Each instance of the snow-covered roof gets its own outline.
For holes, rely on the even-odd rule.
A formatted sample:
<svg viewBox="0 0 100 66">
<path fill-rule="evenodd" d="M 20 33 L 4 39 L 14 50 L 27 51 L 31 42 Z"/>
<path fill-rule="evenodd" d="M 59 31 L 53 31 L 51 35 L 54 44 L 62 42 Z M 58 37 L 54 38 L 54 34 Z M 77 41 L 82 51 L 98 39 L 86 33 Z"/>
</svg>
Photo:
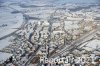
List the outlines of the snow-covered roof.
<svg viewBox="0 0 100 66">
<path fill-rule="evenodd" d="M 43 26 L 48 26 L 49 25 L 48 21 L 45 20 L 43 24 Z"/>
<path fill-rule="evenodd" d="M 60 23 L 53 23 L 52 26 L 58 26 L 56 27 L 60 26 Z"/>
<path fill-rule="evenodd" d="M 69 20 L 79 21 L 83 19 L 83 18 L 76 17 L 78 18 L 67 17 L 68 21 Z"/>
<path fill-rule="evenodd" d="M 13 54 L 5 53 L 0 52 L 0 63 L 1 63 L 5 61 L 10 58 Z"/>
<path fill-rule="evenodd" d="M 75 29 L 79 28 L 79 24 L 78 26 L 77 22 L 67 21 L 65 21 L 65 27 L 66 31 L 68 29 Z"/>
<path fill-rule="evenodd" d="M 59 33 L 64 33 L 64 31 L 53 31 L 54 34 Z"/>
</svg>

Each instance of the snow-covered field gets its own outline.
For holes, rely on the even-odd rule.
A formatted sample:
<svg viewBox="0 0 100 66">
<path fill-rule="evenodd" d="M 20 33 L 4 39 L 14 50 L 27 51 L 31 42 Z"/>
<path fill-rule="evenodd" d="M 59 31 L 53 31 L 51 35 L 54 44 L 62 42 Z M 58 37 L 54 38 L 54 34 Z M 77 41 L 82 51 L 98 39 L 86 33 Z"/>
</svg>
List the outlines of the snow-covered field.
<svg viewBox="0 0 100 66">
<path fill-rule="evenodd" d="M 17 30 L 19 30 L 15 28 L 18 28 L 22 25 L 23 21 L 23 15 L 19 13 L 17 14 L 12 14 L 10 13 L 14 10 L 8 7 L 0 7 L 0 38 L 1 38 L 12 33 Z M 0 40 L 0 50 L 1 50 L 10 44 L 9 39 L 10 41 L 11 37 L 10 37 Z"/>
<path fill-rule="evenodd" d="M 9 39 L 12 37 L 7 38 L 2 40 L 0 40 L 0 50 L 1 50 L 10 44 L 12 42 L 9 42 Z"/>
<path fill-rule="evenodd" d="M 18 13 L 20 14 L 12 14 L 10 13 L 12 10 L 8 8 L 6 8 L 2 9 L 4 8 L 0 9 L 0 34 L 1 32 L 0 37 L 2 37 L 11 33 L 17 30 L 18 29 L 14 29 L 14 28 L 18 28 L 22 25 L 23 21 L 23 17 L 22 14 Z"/>
<path fill-rule="evenodd" d="M 89 42 L 84 43 L 83 46 L 84 44 L 86 45 L 82 48 L 88 51 L 99 50 L 100 48 L 100 40 L 96 39 L 93 40 Z"/>
<path fill-rule="evenodd" d="M 5 62 L 7 58 L 8 60 L 11 55 L 12 57 L 12 54 L 6 53 L 4 53 L 0 52 L 0 63 L 4 62 L 4 60 Z"/>
</svg>

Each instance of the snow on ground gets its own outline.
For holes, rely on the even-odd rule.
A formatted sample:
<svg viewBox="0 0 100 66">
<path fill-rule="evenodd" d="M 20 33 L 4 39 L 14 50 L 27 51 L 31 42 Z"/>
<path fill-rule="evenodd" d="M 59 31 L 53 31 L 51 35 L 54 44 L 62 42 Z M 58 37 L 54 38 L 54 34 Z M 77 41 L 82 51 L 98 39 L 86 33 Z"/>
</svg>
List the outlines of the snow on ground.
<svg viewBox="0 0 100 66">
<path fill-rule="evenodd" d="M 96 40 L 93 40 L 87 44 L 87 46 L 92 48 L 95 49 L 98 47 L 100 47 L 100 40 L 94 39 Z"/>
<path fill-rule="evenodd" d="M 12 37 L 8 37 L 8 38 L 1 40 L 0 41 L 0 50 L 1 50 L 10 44 L 12 43 L 8 41 L 10 40 L 9 39 Z"/>
<path fill-rule="evenodd" d="M 86 46 L 82 48 L 88 51 L 92 51 L 96 49 L 99 49 L 100 47 L 100 40 L 96 39 L 93 40 L 85 43 L 84 44 L 82 44 Z"/>
<path fill-rule="evenodd" d="M 4 53 L 0 52 L 0 63 L 1 63 L 7 60 L 8 59 L 10 59 L 8 58 L 12 56 L 12 54 L 6 53 Z"/>
<path fill-rule="evenodd" d="M 48 18 L 52 12 L 53 13 L 55 10 L 52 8 L 47 8 L 43 7 L 40 7 L 36 8 L 28 8 L 22 11 L 26 11 L 25 10 L 28 12 L 26 14 L 30 15 L 28 16 L 39 18 L 48 19 Z"/>
<path fill-rule="evenodd" d="M 12 33 L 18 29 L 15 28 L 18 28 L 22 25 L 23 21 L 23 15 L 19 13 L 17 14 L 11 14 L 11 13 L 13 10 L 9 8 L 5 7 L 0 7 L 1 8 L 0 11 L 0 38 L 6 36 L 4 35 L 8 35 Z M 0 50 L 1 50 L 10 44 L 9 39 L 12 37 L 8 37 L 8 38 L 0 40 Z M 0 55 L 0 57 L 1 57 L 1 56 Z"/>
<path fill-rule="evenodd" d="M 1 32 L 0 37 L 2 37 L 11 33 L 17 30 L 18 29 L 12 29 L 14 28 L 18 28 L 22 25 L 23 21 L 23 17 L 22 14 L 18 13 L 20 14 L 13 14 L 9 13 L 13 10 L 5 9 L 7 8 L 3 9 L 4 10 L 0 11 L 0 34 Z M 9 11 L 6 11 L 7 10 Z"/>
</svg>

